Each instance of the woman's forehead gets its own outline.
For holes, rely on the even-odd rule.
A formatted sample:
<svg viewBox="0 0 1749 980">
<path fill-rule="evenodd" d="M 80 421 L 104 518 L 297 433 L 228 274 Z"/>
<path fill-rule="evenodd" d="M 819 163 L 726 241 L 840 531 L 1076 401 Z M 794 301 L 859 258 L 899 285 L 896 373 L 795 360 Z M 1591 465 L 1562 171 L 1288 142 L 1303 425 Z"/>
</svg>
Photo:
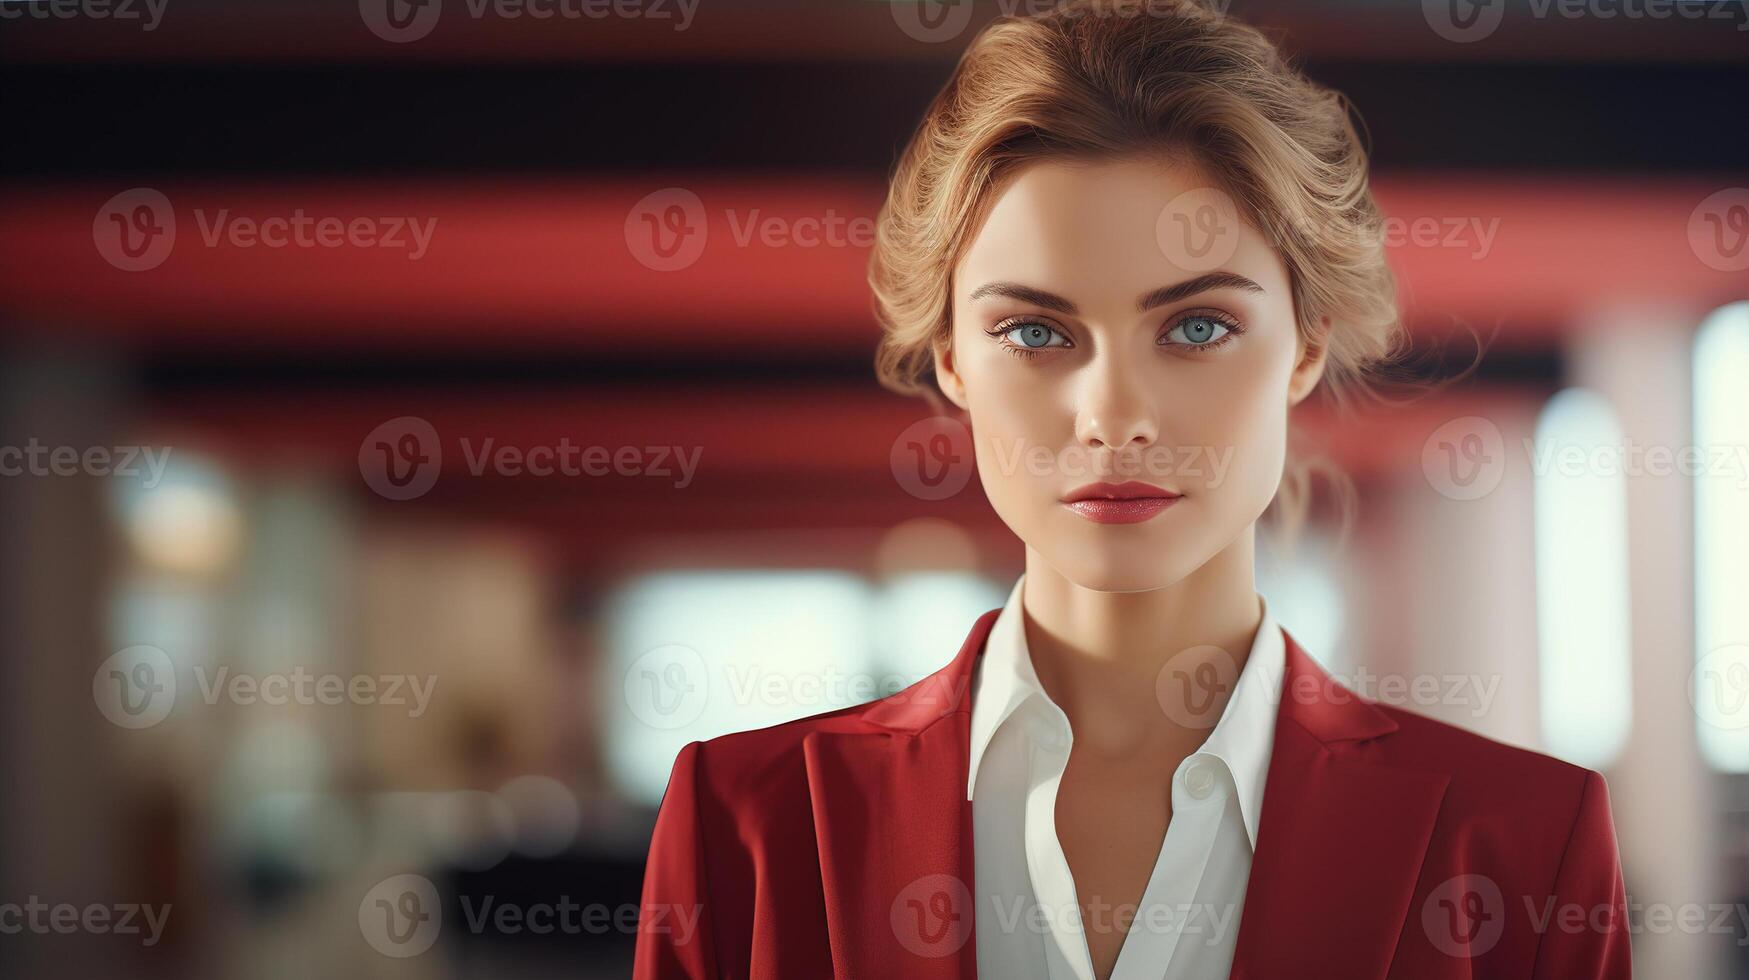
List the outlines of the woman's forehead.
<svg viewBox="0 0 1749 980">
<path fill-rule="evenodd" d="M 1040 161 L 1005 183 L 955 270 L 954 294 L 963 299 L 991 280 L 1018 282 L 1060 294 L 1072 292 L 1091 302 L 1121 298 L 1127 303 L 1136 295 L 1219 269 L 1238 272 L 1268 287 L 1285 278 L 1285 269 L 1262 235 L 1225 207 L 1223 216 L 1212 217 L 1228 236 L 1223 253 L 1214 255 L 1186 245 L 1182 235 L 1201 236 L 1209 232 L 1199 201 L 1224 194 L 1208 185 L 1196 168 L 1153 160 L 1127 159 L 1099 161 Z"/>
</svg>

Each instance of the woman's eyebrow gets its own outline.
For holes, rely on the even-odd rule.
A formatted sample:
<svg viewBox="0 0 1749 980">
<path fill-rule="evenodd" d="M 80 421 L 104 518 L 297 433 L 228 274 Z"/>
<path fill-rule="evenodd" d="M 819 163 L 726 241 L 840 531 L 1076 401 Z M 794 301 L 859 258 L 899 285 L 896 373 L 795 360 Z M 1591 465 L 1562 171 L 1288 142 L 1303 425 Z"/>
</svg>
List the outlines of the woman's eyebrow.
<svg viewBox="0 0 1749 980">
<path fill-rule="evenodd" d="M 1265 289 L 1250 278 L 1233 273 L 1218 271 L 1204 274 L 1174 285 L 1161 287 L 1143 295 L 1137 302 L 1137 312 L 1146 312 L 1157 307 L 1174 303 L 1203 292 L 1226 288 L 1262 293 Z M 971 292 L 968 299 L 975 300 L 988 296 L 1003 296 L 1068 315 L 1078 315 L 1078 309 L 1074 303 L 1065 298 L 1044 290 L 1016 283 L 998 281 L 984 284 Z"/>
<path fill-rule="evenodd" d="M 971 292 L 968 299 L 976 300 L 986 296 L 1004 296 L 1068 315 L 1078 315 L 1078 308 L 1070 301 L 1047 291 L 1015 283 L 1003 282 L 991 282 L 981 286 Z"/>
<path fill-rule="evenodd" d="M 1160 288 L 1143 295 L 1137 302 L 1137 312 L 1146 312 L 1157 307 L 1174 303 L 1203 292 L 1226 288 L 1261 293 L 1265 290 L 1250 278 L 1230 272 L 1218 271 L 1204 274 L 1174 285 Z"/>
</svg>

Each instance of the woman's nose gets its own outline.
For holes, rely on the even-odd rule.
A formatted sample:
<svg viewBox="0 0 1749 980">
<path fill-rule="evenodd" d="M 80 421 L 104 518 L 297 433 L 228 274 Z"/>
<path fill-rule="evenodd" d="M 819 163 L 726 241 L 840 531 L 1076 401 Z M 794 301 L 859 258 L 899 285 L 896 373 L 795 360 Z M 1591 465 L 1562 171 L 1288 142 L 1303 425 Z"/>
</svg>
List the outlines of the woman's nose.
<svg viewBox="0 0 1749 980">
<path fill-rule="evenodd" d="M 1125 366 L 1118 357 L 1105 357 L 1090 366 L 1084 383 L 1080 389 L 1077 410 L 1076 435 L 1079 442 L 1088 447 L 1121 450 L 1136 444 L 1151 445 L 1158 437 L 1158 424 L 1153 393 L 1134 366 Z"/>
</svg>

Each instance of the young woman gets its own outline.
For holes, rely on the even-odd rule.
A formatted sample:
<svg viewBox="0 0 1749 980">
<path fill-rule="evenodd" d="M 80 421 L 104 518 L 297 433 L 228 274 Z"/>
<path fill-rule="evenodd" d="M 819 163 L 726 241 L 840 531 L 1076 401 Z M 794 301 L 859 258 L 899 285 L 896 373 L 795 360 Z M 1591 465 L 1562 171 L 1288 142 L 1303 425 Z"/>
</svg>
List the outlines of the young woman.
<svg viewBox="0 0 1749 980">
<path fill-rule="evenodd" d="M 1255 30 L 1190 0 L 1118 4 L 1072 0 L 1043 16 L 999 20 L 973 42 L 901 158 L 880 221 L 870 276 L 885 334 L 878 366 L 890 386 L 946 398 L 970 424 L 980 482 L 997 513 L 1025 544 L 1025 571 L 1005 607 L 982 616 L 949 666 L 887 700 L 687 746 L 676 762 L 649 853 L 637 977 L 1076 978 L 1616 978 L 1630 974 L 1625 904 L 1605 786 L 1598 774 L 1360 698 L 1334 682 L 1274 620 L 1253 582 L 1255 522 L 1285 492 L 1289 413 L 1321 384 L 1339 398 L 1401 350 L 1393 282 L 1384 262 L 1364 153 L 1341 97 L 1306 80 Z"/>
</svg>

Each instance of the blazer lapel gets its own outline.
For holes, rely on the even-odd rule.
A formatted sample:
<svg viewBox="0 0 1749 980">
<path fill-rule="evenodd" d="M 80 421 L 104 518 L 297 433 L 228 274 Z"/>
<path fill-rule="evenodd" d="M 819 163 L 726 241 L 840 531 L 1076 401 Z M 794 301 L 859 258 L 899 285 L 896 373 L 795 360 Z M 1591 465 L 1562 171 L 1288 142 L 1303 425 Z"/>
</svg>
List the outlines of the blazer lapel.
<svg viewBox="0 0 1749 980">
<path fill-rule="evenodd" d="M 929 980 L 974 980 L 976 972 L 971 804 L 965 798 L 969 750 L 970 679 L 997 609 L 979 618 L 957 657 L 945 668 L 865 710 L 869 731 L 818 731 L 803 740 L 835 977 L 902 977 Z"/>
<path fill-rule="evenodd" d="M 1255 853 L 1244 902 L 1231 979 L 1254 980 L 1287 976 L 1338 976 L 1355 980 L 1376 980 L 1387 975 L 1448 780 L 1441 774 L 1393 768 L 1377 760 L 1368 740 L 1387 737 L 1398 727 L 1386 713 L 1337 685 L 1285 632 L 1288 659 Z"/>
<path fill-rule="evenodd" d="M 1287 660 L 1257 844 L 1236 943 L 1232 980 L 1311 975 L 1373 980 L 1386 976 L 1446 788 L 1444 775 L 1391 767 L 1377 760 L 1369 742 L 1397 730 L 1390 716 L 1337 685 L 1284 631 Z M 976 980 L 972 810 L 966 798 L 972 673 L 998 609 L 979 618 L 958 655 L 943 669 L 864 711 L 862 730 L 814 732 L 803 741 L 835 976 Z"/>
</svg>

